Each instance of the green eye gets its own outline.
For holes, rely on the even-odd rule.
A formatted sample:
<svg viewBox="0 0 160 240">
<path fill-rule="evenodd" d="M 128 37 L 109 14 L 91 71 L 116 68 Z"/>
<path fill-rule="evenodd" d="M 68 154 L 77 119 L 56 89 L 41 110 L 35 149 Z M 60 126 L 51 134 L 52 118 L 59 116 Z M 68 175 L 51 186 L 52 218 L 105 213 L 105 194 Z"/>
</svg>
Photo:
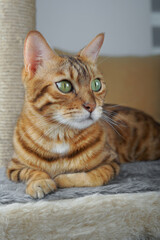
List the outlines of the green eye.
<svg viewBox="0 0 160 240">
<path fill-rule="evenodd" d="M 71 83 L 70 82 L 66 80 L 62 80 L 62 81 L 56 83 L 57 86 L 60 91 L 64 93 L 68 93 L 72 91 L 73 87 Z"/>
<path fill-rule="evenodd" d="M 99 79 L 98 78 L 93 80 L 92 79 L 91 85 L 91 89 L 96 92 L 100 91 L 101 87 L 101 83 Z"/>
</svg>

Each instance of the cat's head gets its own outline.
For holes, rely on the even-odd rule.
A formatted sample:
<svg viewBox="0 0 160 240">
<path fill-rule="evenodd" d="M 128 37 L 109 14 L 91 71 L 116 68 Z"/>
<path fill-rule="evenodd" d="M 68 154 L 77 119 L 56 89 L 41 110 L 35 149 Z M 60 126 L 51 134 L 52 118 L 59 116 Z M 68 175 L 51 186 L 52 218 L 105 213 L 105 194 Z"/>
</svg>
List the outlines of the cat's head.
<svg viewBox="0 0 160 240">
<path fill-rule="evenodd" d="M 38 113 L 59 123 L 70 126 L 71 128 L 82 129 L 86 128 L 96 122 L 102 116 L 102 107 L 106 92 L 105 83 L 101 74 L 97 69 L 96 62 L 100 49 L 103 43 L 104 37 L 103 33 L 98 35 L 74 57 L 66 56 L 59 56 L 51 49 L 42 35 L 36 31 L 32 31 L 27 35 L 24 46 L 24 61 L 23 80 L 26 90 L 26 94 L 25 99 Z"/>
</svg>

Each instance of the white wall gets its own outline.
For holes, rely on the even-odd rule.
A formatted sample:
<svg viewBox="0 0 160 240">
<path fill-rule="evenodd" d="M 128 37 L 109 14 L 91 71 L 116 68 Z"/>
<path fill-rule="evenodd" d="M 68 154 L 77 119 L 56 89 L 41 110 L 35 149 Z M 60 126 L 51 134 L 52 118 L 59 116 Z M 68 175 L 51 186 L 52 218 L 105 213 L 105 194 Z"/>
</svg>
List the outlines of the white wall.
<svg viewBox="0 0 160 240">
<path fill-rule="evenodd" d="M 150 0 L 77 0 L 37 0 L 37 28 L 46 38 L 52 48 L 54 47 L 73 52 L 77 52 L 85 45 L 96 35 L 101 32 L 105 32 L 106 36 L 104 44 L 102 49 L 101 54 L 112 55 L 147 55 L 152 53 L 151 19 Z"/>
</svg>

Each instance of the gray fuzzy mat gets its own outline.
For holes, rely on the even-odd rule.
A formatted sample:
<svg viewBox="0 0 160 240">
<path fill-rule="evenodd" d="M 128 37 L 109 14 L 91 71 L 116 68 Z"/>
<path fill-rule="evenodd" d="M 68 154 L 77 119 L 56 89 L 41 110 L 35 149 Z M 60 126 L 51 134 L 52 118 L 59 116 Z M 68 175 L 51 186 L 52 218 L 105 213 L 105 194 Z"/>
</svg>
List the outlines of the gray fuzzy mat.
<svg viewBox="0 0 160 240">
<path fill-rule="evenodd" d="M 52 200 L 67 199 L 76 198 L 93 194 L 97 193 L 102 194 L 132 193 L 154 191 L 160 191 L 160 159 L 159 161 L 145 162 L 139 162 L 121 165 L 121 170 L 119 175 L 106 186 L 96 187 L 74 188 L 63 189 L 59 189 L 55 192 L 46 196 L 45 200 L 51 201 Z M 31 197 L 25 194 L 25 184 L 21 183 L 15 183 L 8 180 L 5 174 L 5 168 L 0 168 L 0 204 L 8 204 L 17 202 L 18 203 L 23 203 L 38 201 L 32 199 Z M 39 202 L 43 200 L 38 200 Z"/>
</svg>

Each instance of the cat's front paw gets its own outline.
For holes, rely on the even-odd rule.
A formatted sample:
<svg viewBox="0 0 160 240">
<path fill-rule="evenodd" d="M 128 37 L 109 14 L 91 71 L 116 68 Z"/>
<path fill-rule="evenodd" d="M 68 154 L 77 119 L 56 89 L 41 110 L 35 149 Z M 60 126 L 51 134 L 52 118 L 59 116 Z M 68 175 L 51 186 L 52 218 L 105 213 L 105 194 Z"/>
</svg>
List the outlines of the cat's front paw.
<svg viewBox="0 0 160 240">
<path fill-rule="evenodd" d="M 57 188 L 62 188 L 75 187 L 75 180 L 76 176 L 73 172 L 72 174 L 61 174 L 55 177 L 54 180 L 56 184 Z"/>
<path fill-rule="evenodd" d="M 26 189 L 26 193 L 32 197 L 34 198 L 38 198 L 39 199 L 44 198 L 44 196 L 51 192 L 54 192 L 56 190 L 56 186 L 55 182 L 51 179 L 42 179 L 40 180 L 36 180 L 32 181 L 27 185 Z"/>
</svg>

